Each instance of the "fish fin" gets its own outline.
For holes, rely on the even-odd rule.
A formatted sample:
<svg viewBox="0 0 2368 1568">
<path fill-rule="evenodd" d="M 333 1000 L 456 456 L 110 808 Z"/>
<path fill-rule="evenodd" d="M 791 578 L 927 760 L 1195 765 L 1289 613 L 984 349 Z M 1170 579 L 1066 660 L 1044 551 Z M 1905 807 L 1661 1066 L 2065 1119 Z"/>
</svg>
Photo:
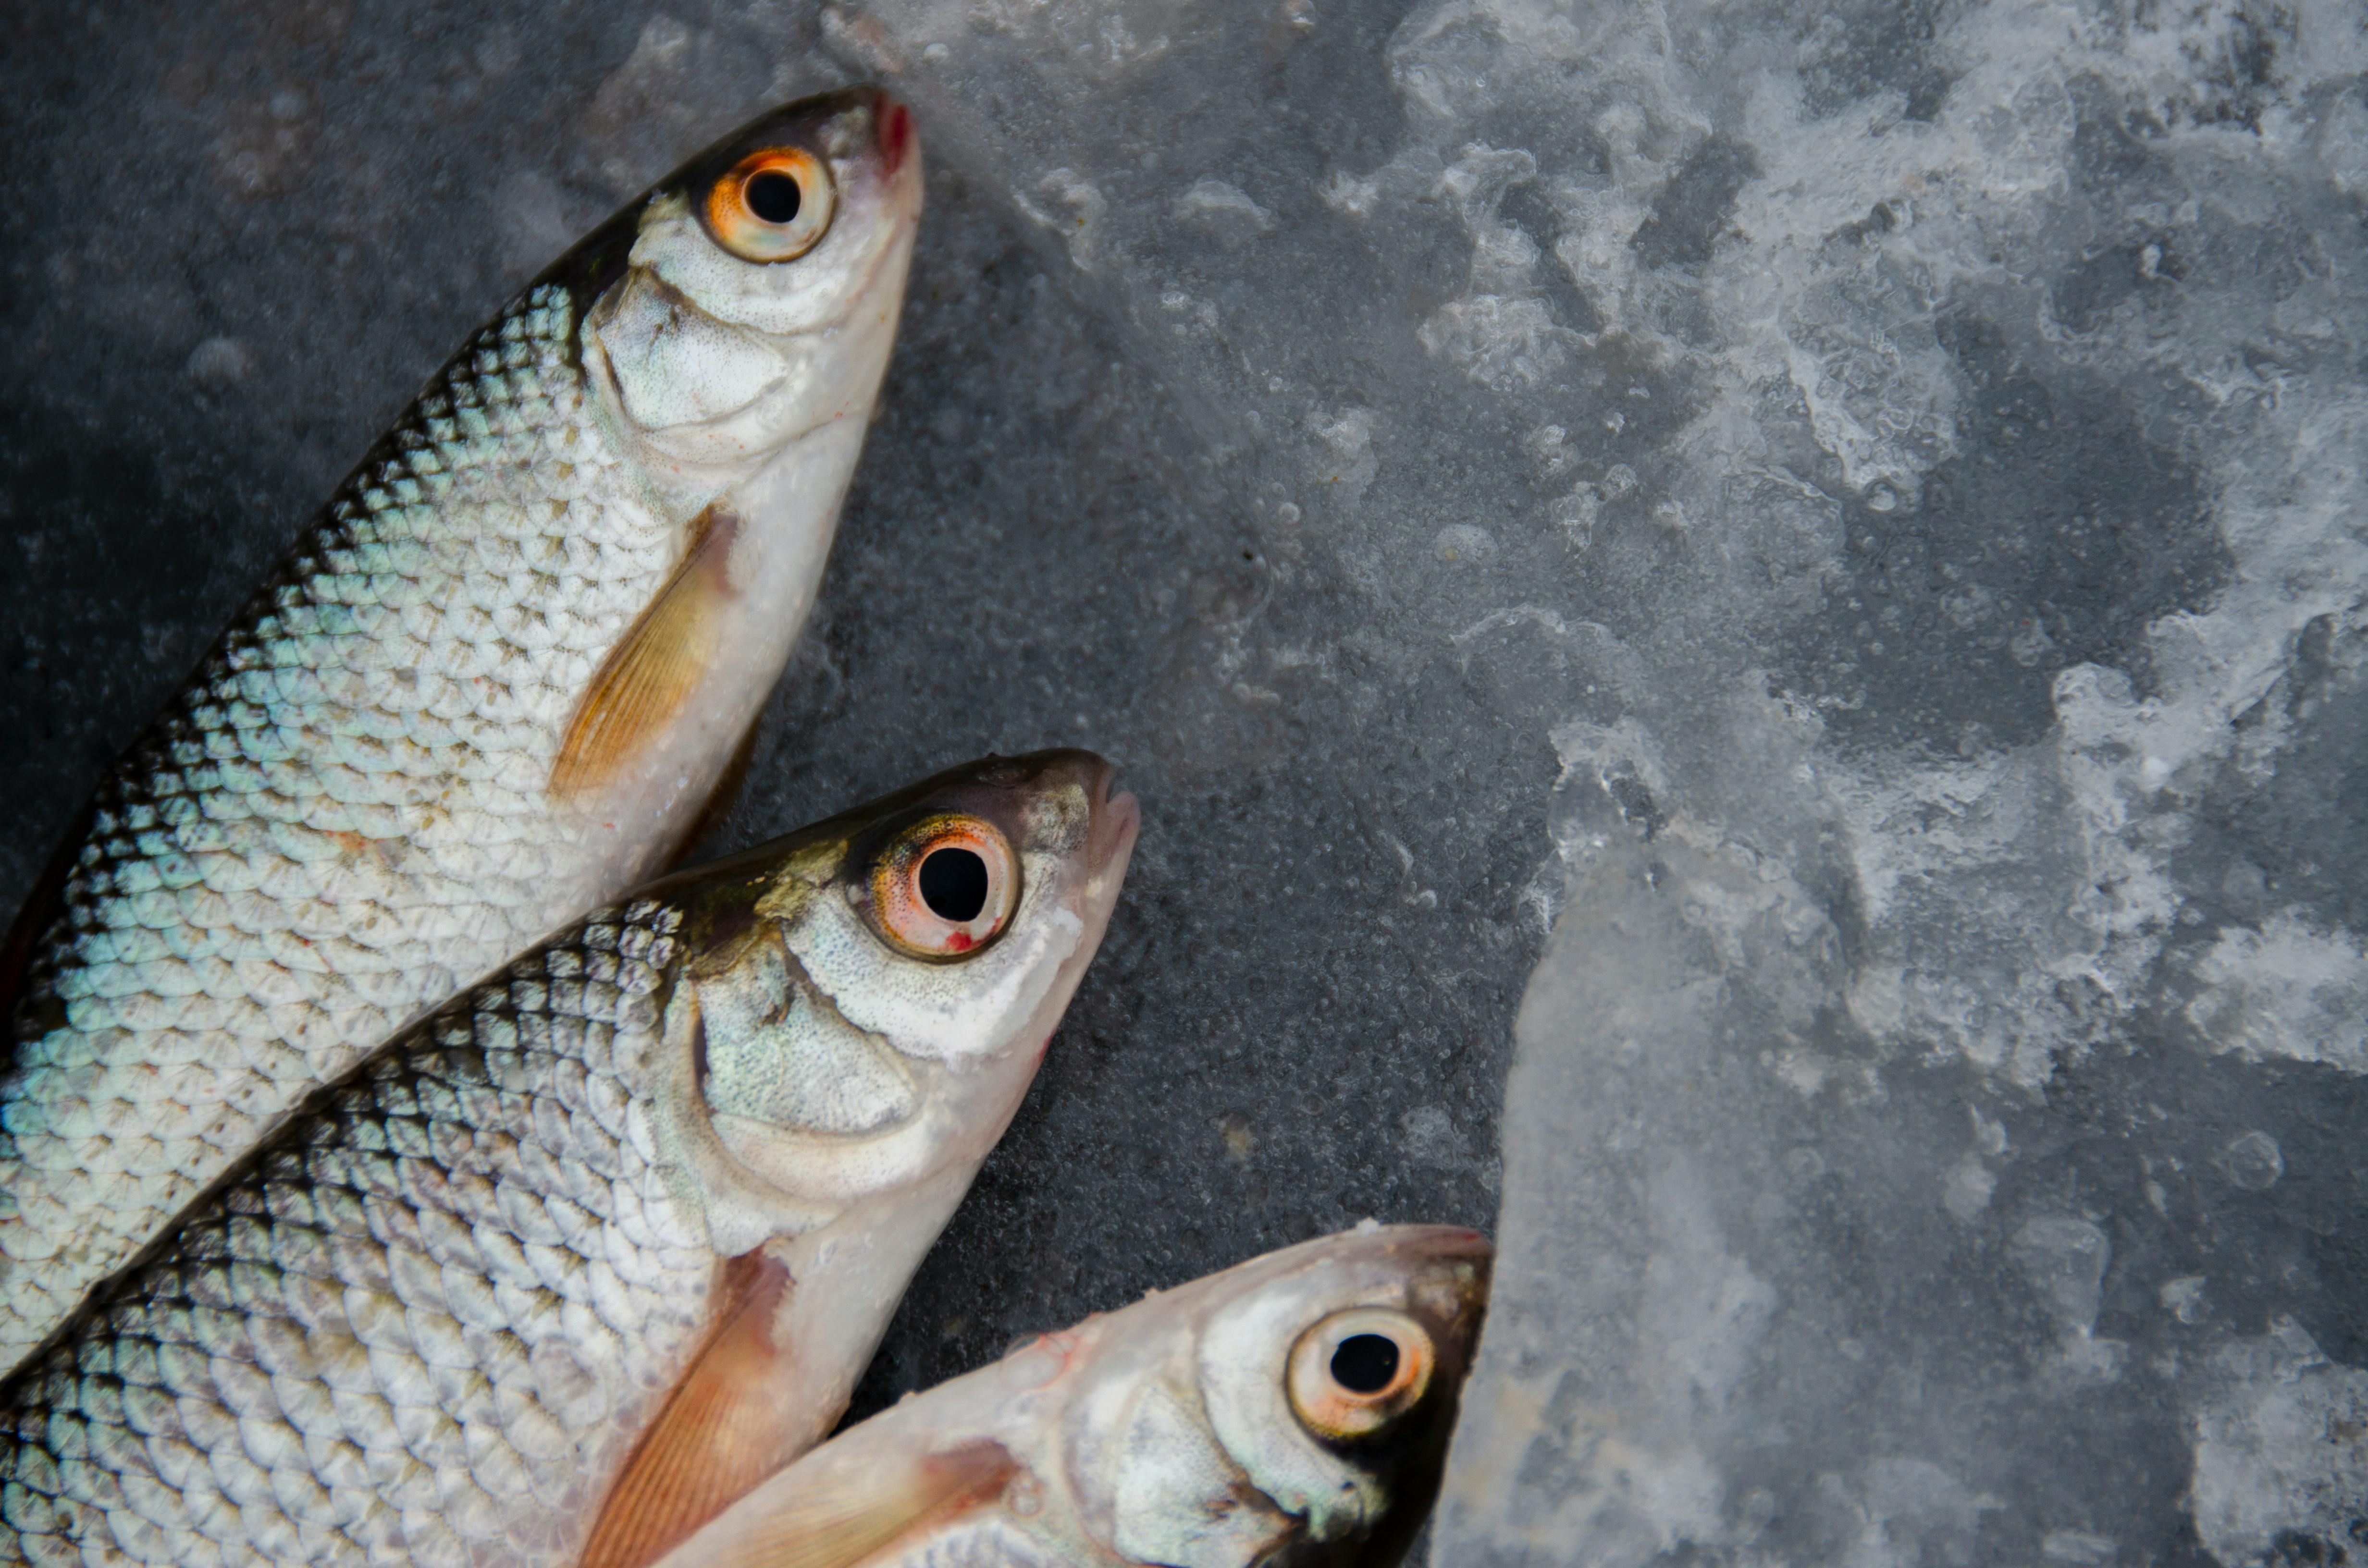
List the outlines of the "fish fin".
<svg viewBox="0 0 2368 1568">
<path fill-rule="evenodd" d="M 716 654 L 716 629 L 721 603 L 734 596 L 726 568 L 740 525 L 737 516 L 717 502 L 695 519 L 689 549 L 671 577 L 616 644 L 589 684 L 555 758 L 550 784 L 552 795 L 578 798 L 609 781 L 677 715 Z"/>
<path fill-rule="evenodd" d="M 609 1491 L 577 1568 L 644 1568 L 786 1461 L 803 1433 L 791 1430 L 776 1369 L 794 1350 L 773 1343 L 772 1325 L 791 1280 L 784 1265 L 759 1251 L 728 1262 L 716 1324 L 709 1339 L 639 1440 Z"/>
<path fill-rule="evenodd" d="M 750 1506 L 756 1517 L 718 1540 L 715 1550 L 699 1552 L 696 1568 L 853 1568 L 915 1528 L 959 1509 L 997 1497 L 1019 1468 L 1007 1449 L 990 1440 L 943 1451 L 881 1459 L 855 1475 L 837 1466 L 803 1485 L 790 1476 L 779 1499 L 766 1498 Z"/>
</svg>

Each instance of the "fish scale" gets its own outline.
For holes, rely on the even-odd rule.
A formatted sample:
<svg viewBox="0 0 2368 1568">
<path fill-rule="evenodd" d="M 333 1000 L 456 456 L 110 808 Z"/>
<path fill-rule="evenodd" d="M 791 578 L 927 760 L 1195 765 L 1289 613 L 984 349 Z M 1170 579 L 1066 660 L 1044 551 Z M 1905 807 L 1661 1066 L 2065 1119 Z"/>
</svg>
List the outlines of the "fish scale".
<svg viewBox="0 0 2368 1568">
<path fill-rule="evenodd" d="M 1137 820 L 1100 758 L 1060 751 L 976 762 L 745 854 L 670 878 L 544 942 L 413 1026 L 300 1108 L 180 1214 L 170 1233 L 81 1304 L 52 1341 L 0 1382 L 0 1562 L 549 1562 L 641 1568 L 835 1422 L 910 1275 L 1015 1109 L 1110 915 Z M 990 939 L 951 951 L 920 947 L 936 928 L 867 911 L 886 880 L 954 838 L 995 852 L 1002 879 Z M 838 1132 L 831 1082 L 871 1057 L 907 1091 L 860 1133 Z"/>
<path fill-rule="evenodd" d="M 209 656 L 197 680 L 102 783 L 54 925 L 28 965 L 14 1063 L 0 1084 L 0 1186 L 16 1202 L 0 1222 L 8 1313 L 0 1314 L 0 1352 L 18 1356 L 309 1086 L 337 1073 L 401 1022 L 598 897 L 562 851 L 576 826 L 547 805 L 542 790 L 583 682 L 672 568 L 678 529 L 651 505 L 595 426 L 574 350 L 575 306 L 567 288 L 547 284 L 527 294 L 443 372 Z"/>
<path fill-rule="evenodd" d="M 764 1479 L 655 1564 L 661 1568 L 1245 1568 L 1352 1563 L 1388 1568 L 1399 1561 L 1436 1486 L 1486 1290 L 1489 1249 L 1477 1233 L 1433 1226 L 1382 1226 L 1369 1220 L 1354 1230 L 1287 1248 L 1018 1346 L 999 1362 L 906 1399 Z"/>
<path fill-rule="evenodd" d="M 662 972 L 674 955 L 677 909 L 640 900 L 530 954 L 504 985 L 484 987 L 322 1098 L 200 1205 L 147 1264 L 95 1299 L 75 1336 L 19 1369 L 0 1426 L 0 1513 L 31 1562 L 363 1561 L 399 1543 L 414 1562 L 462 1563 L 493 1546 L 522 1563 L 553 1560 L 569 1547 L 563 1527 L 526 1528 L 495 1499 L 531 1494 L 539 1518 L 585 1527 L 586 1476 L 608 1474 L 703 1330 L 715 1263 L 702 1223 L 668 1196 L 642 1104 L 651 1094 Z"/>
<path fill-rule="evenodd" d="M 0 1372 L 14 1365 L 304 1093 L 523 947 L 639 883 L 680 845 L 747 733 L 811 604 L 894 340 L 922 190 L 908 116 L 874 89 L 854 88 L 784 106 L 721 142 L 584 240 L 466 345 L 399 420 L 214 646 L 190 683 L 100 783 L 90 814 L 0 949 L 10 1052 L 0 1063 Z M 749 157 L 791 156 L 835 216 L 791 254 L 730 214 Z M 657 424 L 632 410 L 681 411 L 697 417 Z"/>
</svg>

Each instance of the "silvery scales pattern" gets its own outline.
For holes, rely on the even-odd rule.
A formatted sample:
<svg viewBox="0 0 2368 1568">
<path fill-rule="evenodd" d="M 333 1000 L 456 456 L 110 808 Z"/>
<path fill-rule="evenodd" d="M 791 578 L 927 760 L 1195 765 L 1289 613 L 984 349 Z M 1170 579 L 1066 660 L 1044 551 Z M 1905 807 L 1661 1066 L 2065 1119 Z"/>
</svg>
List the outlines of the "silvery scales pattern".
<svg viewBox="0 0 2368 1568">
<path fill-rule="evenodd" d="M 500 1561 L 636 1568 L 829 1430 L 916 1266 L 1016 1109 L 1105 926 L 1133 840 L 1135 808 L 1090 754 L 1054 752 L 960 767 L 766 846 L 675 876 L 555 937 L 401 1035 L 345 1082 L 318 1093 L 0 1387 L 0 1558 L 45 1563 Z M 1007 898 L 982 908 L 969 944 L 922 920 L 903 926 L 861 901 L 945 835 L 950 816 L 1008 848 Z"/>
<path fill-rule="evenodd" d="M 721 145 L 612 222 L 526 292 L 439 374 L 210 653 L 195 680 L 106 778 L 52 903 L 37 897 L 17 936 L 29 959 L 15 1009 L 16 1057 L 0 1086 L 0 1366 L 13 1361 L 298 1097 L 421 1010 L 661 864 L 695 821 L 786 654 L 813 592 L 893 339 L 918 200 L 918 162 L 901 108 L 860 90 L 790 108 Z M 835 169 L 837 219 L 819 245 L 779 265 L 739 261 L 688 217 L 681 186 L 714 177 L 752 138 L 810 142 Z M 671 685 L 584 744 L 586 714 L 632 652 L 683 622 Z"/>
</svg>

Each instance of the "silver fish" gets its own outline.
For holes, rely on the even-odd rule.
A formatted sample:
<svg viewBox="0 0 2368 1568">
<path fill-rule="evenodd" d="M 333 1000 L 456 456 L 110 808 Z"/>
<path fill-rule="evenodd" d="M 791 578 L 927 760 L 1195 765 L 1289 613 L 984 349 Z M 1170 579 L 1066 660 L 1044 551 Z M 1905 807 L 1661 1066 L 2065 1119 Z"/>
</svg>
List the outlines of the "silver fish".
<svg viewBox="0 0 2368 1568">
<path fill-rule="evenodd" d="M 298 1098 L 418 1015 L 551 930 L 653 874 L 685 838 L 751 723 L 809 608 L 894 336 L 921 196 L 919 161 L 906 111 L 871 88 L 791 105 L 717 144 L 549 269 L 434 379 L 214 646 L 188 687 L 104 778 L 85 824 L 0 950 L 0 991 L 14 1048 L 0 1091 L 0 1370 L 17 1360 Z"/>
<path fill-rule="evenodd" d="M 1368 1226 L 1286 1249 L 1032 1342 L 994 1365 L 909 1399 L 827 1443 L 759 1486 L 662 1561 L 661 1568 L 1248 1568 L 1352 1562 L 1383 1568 L 1402 1555 L 1432 1499 L 1485 1296 L 1490 1255 L 1485 1240 L 1466 1230 Z"/>
<path fill-rule="evenodd" d="M 1053 751 L 962 767 L 746 855 L 672 877 L 556 937 L 426 1019 L 312 1101 L 220 1181 L 139 1264 L 97 1290 L 60 1336 L 0 1385 L 0 1560 L 56 1563 L 644 1563 L 829 1430 L 919 1260 L 1018 1105 L 1104 927 L 1133 841 L 1137 812 L 1090 754 Z"/>
</svg>

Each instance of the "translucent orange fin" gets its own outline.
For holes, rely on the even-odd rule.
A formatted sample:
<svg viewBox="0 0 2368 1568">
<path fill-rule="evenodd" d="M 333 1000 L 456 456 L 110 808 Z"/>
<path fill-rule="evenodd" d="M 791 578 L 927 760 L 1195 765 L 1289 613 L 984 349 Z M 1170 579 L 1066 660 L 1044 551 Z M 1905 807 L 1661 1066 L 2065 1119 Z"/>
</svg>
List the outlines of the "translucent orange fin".
<svg viewBox="0 0 2368 1568">
<path fill-rule="evenodd" d="M 550 781 L 552 794 L 574 798 L 609 781 L 679 712 L 700 677 L 715 660 L 721 603 L 734 595 L 725 569 L 741 520 L 720 503 L 710 506 L 693 522 L 690 545 L 677 569 L 597 670 L 560 748 Z"/>
<path fill-rule="evenodd" d="M 1019 1468 L 1007 1450 L 990 1440 L 943 1452 L 899 1455 L 872 1466 L 822 1466 L 811 1476 L 793 1471 L 743 1511 L 747 1516 L 728 1522 L 681 1559 L 683 1568 L 853 1568 L 916 1528 L 998 1495 Z"/>
<path fill-rule="evenodd" d="M 772 1324 L 791 1280 L 780 1262 L 754 1253 L 728 1263 L 717 1325 L 707 1344 L 643 1435 L 612 1486 L 578 1568 L 644 1568 L 787 1460 L 792 1432 L 780 1391 L 780 1365 L 794 1350 L 772 1343 Z"/>
</svg>

